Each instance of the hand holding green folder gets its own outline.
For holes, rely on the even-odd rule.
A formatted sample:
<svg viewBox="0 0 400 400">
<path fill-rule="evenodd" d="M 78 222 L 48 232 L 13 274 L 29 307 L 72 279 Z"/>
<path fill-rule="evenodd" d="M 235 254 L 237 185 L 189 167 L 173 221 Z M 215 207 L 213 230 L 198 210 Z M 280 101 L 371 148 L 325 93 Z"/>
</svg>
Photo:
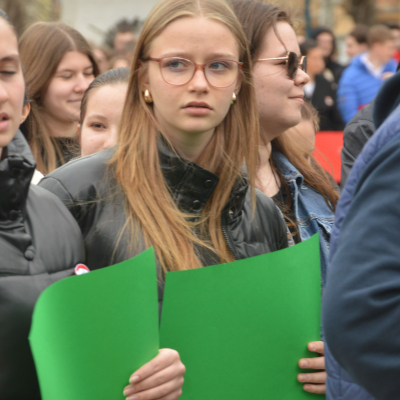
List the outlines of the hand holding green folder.
<svg viewBox="0 0 400 400">
<path fill-rule="evenodd" d="M 288 249 L 226 264 L 193 270 L 167 273 L 161 328 L 161 346 L 178 350 L 187 369 L 181 400 L 235 400 L 252 399 L 291 400 L 315 398 L 316 395 L 304 392 L 296 377 L 300 370 L 296 365 L 300 358 L 314 356 L 305 348 L 309 341 L 319 340 L 320 328 L 320 287 L 319 240 L 316 236 Z M 43 400 L 106 400 L 123 399 L 122 391 L 131 373 L 158 354 L 158 309 L 157 282 L 153 249 L 149 249 L 135 258 L 117 265 L 60 281 L 48 288 L 41 296 L 35 309 L 30 339 L 39 377 Z"/>
</svg>

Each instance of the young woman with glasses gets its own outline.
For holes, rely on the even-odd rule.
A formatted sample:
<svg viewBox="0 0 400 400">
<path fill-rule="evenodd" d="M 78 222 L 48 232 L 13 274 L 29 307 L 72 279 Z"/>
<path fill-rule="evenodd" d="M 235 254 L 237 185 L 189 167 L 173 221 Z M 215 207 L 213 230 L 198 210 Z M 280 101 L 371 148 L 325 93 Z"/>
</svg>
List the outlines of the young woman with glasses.
<svg viewBox="0 0 400 400">
<path fill-rule="evenodd" d="M 235 12 L 241 22 L 249 42 L 253 64 L 254 81 L 259 113 L 261 140 L 259 151 L 260 166 L 257 173 L 256 186 L 267 195 L 273 198 L 283 214 L 289 230 L 289 240 L 292 244 L 305 240 L 317 232 L 320 236 L 321 264 L 322 285 L 324 284 L 329 253 L 329 240 L 334 220 L 334 211 L 338 196 L 329 178 L 313 157 L 307 150 L 307 143 L 302 143 L 300 137 L 285 131 L 297 125 L 301 120 L 304 101 L 303 87 L 309 80 L 306 70 L 306 57 L 301 57 L 296 35 L 289 17 L 285 12 L 274 6 L 251 0 L 232 0 Z M 305 383 L 304 390 L 317 393 L 325 393 L 326 371 L 313 373 L 299 374 L 298 380 Z M 324 357 L 300 360 L 299 367 L 324 370 Z M 308 348 L 318 353 L 323 353 L 323 341 L 309 343 Z"/>
<path fill-rule="evenodd" d="M 189 269 L 246 258 L 287 247 L 286 228 L 272 200 L 254 188 L 259 134 L 257 108 L 250 69 L 251 64 L 246 38 L 231 8 L 222 0 L 162 0 L 155 7 L 146 20 L 139 38 L 131 70 L 131 74 L 116 147 L 69 163 L 46 177 L 41 184 L 63 200 L 77 220 L 84 236 L 88 266 L 92 269 L 101 268 L 132 257 L 150 246 L 154 247 L 158 262 L 160 307 L 162 302 L 164 275 L 168 271 Z M 130 399 L 156 399 L 171 400 L 180 397 L 184 368 L 176 351 L 163 349 L 158 356 L 132 375 L 131 382 L 124 393 Z"/>
</svg>

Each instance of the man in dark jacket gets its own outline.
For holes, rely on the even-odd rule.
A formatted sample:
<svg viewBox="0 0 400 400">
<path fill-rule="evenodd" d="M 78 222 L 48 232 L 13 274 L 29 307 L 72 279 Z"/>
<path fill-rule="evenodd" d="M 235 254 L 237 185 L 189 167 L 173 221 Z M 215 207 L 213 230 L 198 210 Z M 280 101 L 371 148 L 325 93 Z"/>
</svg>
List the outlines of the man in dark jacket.
<svg viewBox="0 0 400 400">
<path fill-rule="evenodd" d="M 343 188 L 356 159 L 361 152 L 365 144 L 373 134 L 375 130 L 372 113 L 373 107 L 373 102 L 372 102 L 360 110 L 350 121 L 346 126 L 344 130 L 343 147 L 341 153 L 341 159 L 342 163 L 341 168 L 341 188 Z"/>
<path fill-rule="evenodd" d="M 373 396 L 380 400 L 393 400 L 399 398 L 400 388 L 400 298 L 400 232 L 398 228 L 400 221 L 400 108 L 399 105 L 369 141 L 356 161 L 350 175 L 337 208 L 336 221 L 331 243 L 331 264 L 328 270 L 328 277 L 323 300 L 323 321 L 327 347 L 327 399 L 354 400 L 370 400 Z M 386 101 L 397 91 L 396 104 L 400 99 L 400 74 L 397 73 L 380 92 L 376 99 L 374 114 L 374 123 L 378 127 L 384 114 L 394 106 Z M 337 372 L 332 355 L 349 374 Z M 367 390 L 370 394 L 358 387 L 351 378 Z"/>
<path fill-rule="evenodd" d="M 387 80 L 382 86 L 382 88 L 377 94 L 376 99 L 359 111 L 346 126 L 344 132 L 344 142 L 341 154 L 342 165 L 341 172 L 341 188 L 343 188 L 356 159 L 361 152 L 364 146 L 370 138 L 375 132 L 375 123 L 381 125 L 388 115 L 396 108 L 400 101 L 399 92 L 400 94 L 400 87 L 392 84 L 399 78 Z M 397 66 L 397 73 L 400 69 L 400 62 Z"/>
</svg>

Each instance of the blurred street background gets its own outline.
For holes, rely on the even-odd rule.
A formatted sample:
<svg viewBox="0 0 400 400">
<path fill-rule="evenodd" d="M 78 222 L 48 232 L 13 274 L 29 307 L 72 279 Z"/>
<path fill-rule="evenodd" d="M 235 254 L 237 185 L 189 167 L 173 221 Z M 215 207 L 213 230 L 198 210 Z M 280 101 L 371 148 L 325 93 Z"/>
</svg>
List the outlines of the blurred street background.
<svg viewBox="0 0 400 400">
<path fill-rule="evenodd" d="M 45 21 L 63 21 L 78 30 L 88 39 L 98 45 L 106 44 L 107 33 L 117 22 L 124 18 L 130 21 L 137 19 L 142 21 L 158 0 L 39 0 L 0 0 L 0 5 L 10 16 L 20 32 L 29 24 L 40 20 Z M 377 23 L 386 22 L 400 22 L 400 0 L 287 0 L 272 2 L 283 8 L 292 9 L 297 23 L 297 31 L 299 35 L 309 36 L 306 34 L 314 27 L 322 25 L 331 28 L 336 36 L 338 47 L 338 60 L 343 63 L 349 62 L 344 51 L 344 40 L 347 34 L 359 23 L 370 26 Z"/>
</svg>

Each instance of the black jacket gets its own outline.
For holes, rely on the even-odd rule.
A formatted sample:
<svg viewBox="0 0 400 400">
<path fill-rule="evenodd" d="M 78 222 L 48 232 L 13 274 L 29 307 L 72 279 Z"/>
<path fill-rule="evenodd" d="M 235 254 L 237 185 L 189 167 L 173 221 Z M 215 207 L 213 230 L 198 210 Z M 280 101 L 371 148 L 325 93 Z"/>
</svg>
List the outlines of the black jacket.
<svg viewBox="0 0 400 400">
<path fill-rule="evenodd" d="M 19 131 L 10 144 L 3 151 L 7 152 L 6 156 L 0 163 L 0 373 L 0 400 L 36 400 L 41 398 L 34 365 L 28 341 L 28 337 L 34 304 L 42 291 L 54 282 L 71 275 L 76 264 L 84 261 L 83 240 L 78 226 L 60 200 L 47 191 L 36 186 L 30 186 L 30 181 L 35 169 L 35 162 L 28 146 L 22 135 Z"/>
<path fill-rule="evenodd" d="M 107 173 L 107 164 L 113 152 L 112 148 L 99 153 L 70 162 L 44 178 L 40 185 L 57 195 L 67 206 L 80 225 L 86 245 L 87 264 L 90 269 L 97 269 L 122 261 L 143 251 L 145 247 L 139 226 L 137 228 L 134 248 L 130 247 L 130 235 L 127 231 L 119 237 L 127 217 L 124 208 L 124 197 L 115 184 L 114 175 Z M 257 204 L 253 221 L 249 190 L 247 184 L 243 183 L 235 188 L 226 206 L 222 216 L 222 226 L 228 245 L 236 259 L 241 259 L 278 250 L 287 247 L 286 227 L 272 200 L 260 192 L 257 193 Z M 159 145 L 159 151 L 162 170 L 166 181 L 180 209 L 198 216 L 213 192 L 219 180 L 217 176 L 193 163 L 180 158 L 167 149 L 164 145 Z M 205 265 L 215 264 L 216 260 L 201 254 Z M 163 283 L 159 284 L 159 300 L 161 305 L 163 294 Z"/>
<path fill-rule="evenodd" d="M 346 126 L 344 131 L 343 146 L 341 153 L 341 160 L 342 164 L 341 169 L 341 188 L 343 188 L 345 184 L 356 159 L 361 152 L 364 146 L 373 134 L 375 132 L 375 128 L 373 120 L 373 112 L 374 102 L 371 103 L 362 108 L 350 121 Z"/>
<path fill-rule="evenodd" d="M 315 78 L 315 88 L 311 98 L 307 98 L 317 110 L 320 118 L 320 131 L 342 131 L 344 128 L 344 124 L 339 111 L 337 107 L 336 90 L 335 88 L 336 84 L 327 80 L 323 75 L 317 75 Z"/>
</svg>

